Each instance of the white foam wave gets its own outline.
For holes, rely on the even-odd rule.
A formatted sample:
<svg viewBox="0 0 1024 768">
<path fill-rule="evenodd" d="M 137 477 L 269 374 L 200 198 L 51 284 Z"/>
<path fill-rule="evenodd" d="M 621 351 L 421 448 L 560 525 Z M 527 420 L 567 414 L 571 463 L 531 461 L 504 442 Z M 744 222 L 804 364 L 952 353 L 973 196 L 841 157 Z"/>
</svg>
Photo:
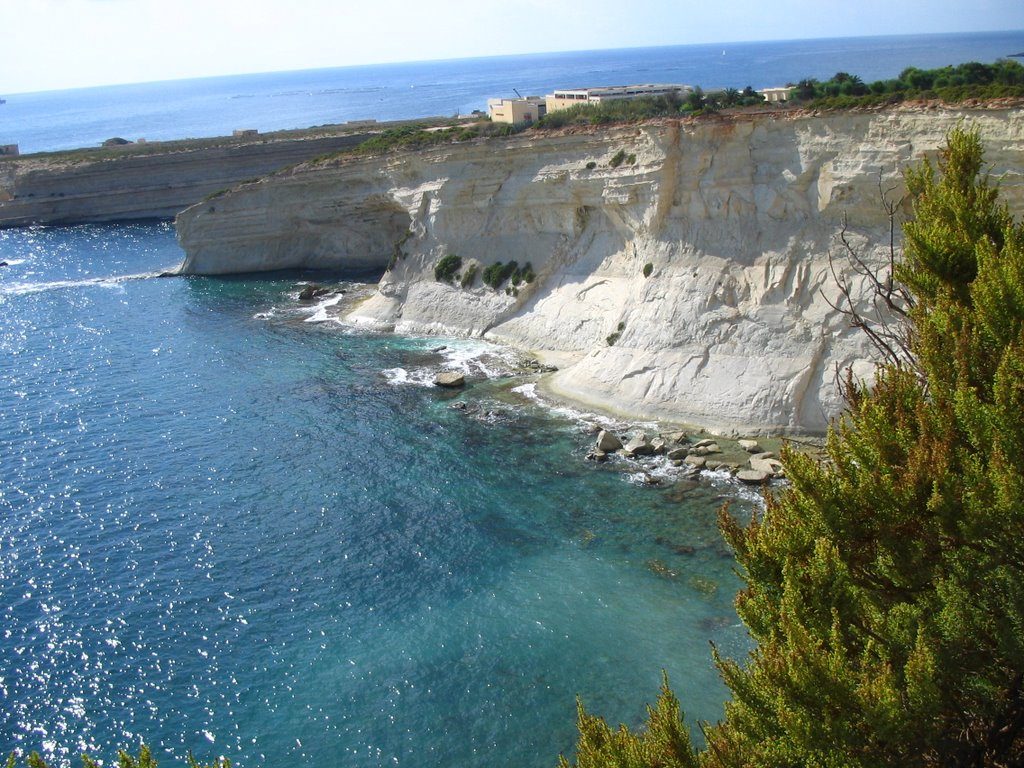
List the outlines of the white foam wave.
<svg viewBox="0 0 1024 768">
<path fill-rule="evenodd" d="M 73 289 L 87 287 L 119 288 L 126 282 L 153 278 L 159 276 L 162 272 L 150 272 L 138 274 L 69 280 L 34 283 L 13 283 L 5 285 L 0 285 L 0 295 L 23 295 L 55 290 Z"/>
<path fill-rule="evenodd" d="M 510 391 L 521 395 L 530 400 L 539 401 L 539 395 L 537 392 L 537 386 L 536 382 L 531 382 L 512 388 Z"/>
<path fill-rule="evenodd" d="M 486 378 L 497 378 L 509 375 L 516 371 L 521 361 L 518 352 L 511 348 L 497 345 L 487 341 L 468 339 L 450 340 L 440 351 L 443 358 L 442 367 L 447 370 L 458 371 L 469 376 L 480 376 Z"/>
<path fill-rule="evenodd" d="M 436 352 L 441 358 L 436 366 L 423 366 L 408 370 L 404 368 L 393 368 L 382 371 L 388 382 L 395 385 L 432 386 L 438 373 L 450 371 L 459 372 L 468 377 L 491 379 L 510 375 L 516 372 L 520 361 L 519 354 L 513 349 L 478 340 L 456 339 L 452 340 L 431 337 L 421 339 L 424 352 Z"/>
<path fill-rule="evenodd" d="M 304 320 L 304 322 L 311 323 L 318 323 L 337 319 L 327 313 L 328 308 L 335 306 L 342 300 L 343 296 L 339 294 L 326 299 L 311 308 L 313 314 Z"/>
<path fill-rule="evenodd" d="M 427 387 L 432 387 L 436 372 L 428 368 L 418 368 L 411 371 L 397 366 L 396 368 L 386 369 L 381 372 L 389 384 L 398 386 L 405 385 L 409 385 Z"/>
</svg>

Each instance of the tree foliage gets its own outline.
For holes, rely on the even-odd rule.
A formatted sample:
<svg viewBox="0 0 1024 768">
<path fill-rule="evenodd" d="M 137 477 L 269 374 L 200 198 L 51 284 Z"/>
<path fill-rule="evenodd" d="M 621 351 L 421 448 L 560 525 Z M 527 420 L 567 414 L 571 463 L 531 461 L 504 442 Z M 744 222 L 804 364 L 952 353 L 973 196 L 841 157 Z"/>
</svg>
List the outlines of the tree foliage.
<svg viewBox="0 0 1024 768">
<path fill-rule="evenodd" d="M 791 98 L 798 102 L 811 102 L 811 106 L 822 108 L 842 108 L 894 103 L 908 99 L 936 99 L 951 103 L 972 99 L 991 99 L 1005 97 L 1024 97 L 1024 65 L 1010 59 L 1003 59 L 991 64 L 972 62 L 929 70 L 907 67 L 897 78 L 865 84 L 859 77 L 840 71 L 824 83 L 813 79 L 802 80 L 791 90 Z"/>
<path fill-rule="evenodd" d="M 142 745 L 137 756 L 124 751 L 118 751 L 117 762 L 118 768 L 157 768 L 157 762 L 148 746 Z M 21 764 L 28 768 L 51 768 L 45 759 L 36 752 L 32 752 L 20 763 L 13 753 L 9 755 L 4 768 L 16 768 Z M 231 763 L 229 759 L 222 757 L 216 759 L 211 763 L 200 763 L 190 753 L 186 760 L 186 768 L 231 768 Z M 86 754 L 81 756 L 83 768 L 99 768 L 100 764 Z"/>
<path fill-rule="evenodd" d="M 576 767 L 581 768 L 644 768 L 651 765 L 660 768 L 697 768 L 698 763 L 677 699 L 669 688 L 667 677 L 663 676 L 661 692 L 654 707 L 647 706 L 649 728 L 640 733 L 633 733 L 624 724 L 613 730 L 604 719 L 587 713 L 581 702 L 577 702 L 580 735 L 576 756 Z M 563 756 L 559 757 L 559 768 L 570 768 L 571 763 Z"/>
<path fill-rule="evenodd" d="M 905 227 L 904 255 L 896 274 L 915 298 L 910 314 L 912 362 L 879 365 L 872 386 L 846 379 L 848 409 L 829 434 L 826 463 L 789 450 L 783 454 L 791 487 L 768 499 L 764 516 L 744 526 L 723 511 L 719 524 L 737 556 L 746 585 L 737 598 L 737 610 L 757 645 L 745 664 L 715 656 L 732 696 L 721 723 L 707 729 L 707 748 L 697 756 L 701 766 L 1007 766 L 1024 764 L 1024 279 L 1024 226 L 1014 222 L 985 173 L 979 134 L 957 128 L 935 164 L 926 162 L 906 174 L 915 216 Z M 604 733 L 581 708 L 581 766 L 666 765 L 593 759 L 595 735 Z M 657 735 L 665 728 L 652 714 L 648 731 Z"/>
</svg>

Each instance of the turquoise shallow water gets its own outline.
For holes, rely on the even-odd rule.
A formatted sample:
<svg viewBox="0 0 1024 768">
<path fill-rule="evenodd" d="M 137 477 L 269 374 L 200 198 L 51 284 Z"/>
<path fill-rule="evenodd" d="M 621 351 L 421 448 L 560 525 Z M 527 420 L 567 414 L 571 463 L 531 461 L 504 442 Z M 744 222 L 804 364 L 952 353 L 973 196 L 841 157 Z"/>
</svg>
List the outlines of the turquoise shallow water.
<svg viewBox="0 0 1024 768">
<path fill-rule="evenodd" d="M 574 743 L 575 694 L 612 720 L 637 723 L 665 668 L 693 717 L 716 719 L 726 694 L 711 665 L 708 641 L 737 656 L 748 646 L 730 603 L 737 585 L 732 560 L 713 527 L 716 509 L 741 492 L 725 480 L 707 479 L 698 486 L 639 487 L 620 466 L 596 466 L 583 460 L 591 436 L 582 423 L 480 381 L 461 399 L 482 400 L 487 417 L 455 411 L 447 394 L 403 381 L 445 360 L 429 352 L 440 341 L 356 334 L 334 323 L 308 323 L 296 300 L 296 274 L 259 279 L 110 279 L 159 271 L 181 259 L 169 225 L 0 231 L 0 343 L 0 751 L 42 749 L 61 759 L 85 749 L 103 753 L 144 740 L 166 757 L 229 755 L 240 766 L 277 765 L 296 758 L 346 766 L 548 766 Z M 447 359 L 474 359 L 482 345 L 451 341 Z M 652 560 L 661 561 L 674 577 L 654 573 Z"/>
</svg>

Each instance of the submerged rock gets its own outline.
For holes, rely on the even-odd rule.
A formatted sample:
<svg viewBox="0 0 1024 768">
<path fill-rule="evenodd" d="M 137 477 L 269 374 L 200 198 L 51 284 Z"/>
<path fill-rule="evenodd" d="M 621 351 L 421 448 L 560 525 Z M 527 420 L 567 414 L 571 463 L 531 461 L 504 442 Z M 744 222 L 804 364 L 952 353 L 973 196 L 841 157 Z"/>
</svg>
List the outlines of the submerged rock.
<svg viewBox="0 0 1024 768">
<path fill-rule="evenodd" d="M 648 568 L 655 574 L 663 578 L 670 579 L 674 579 L 678 577 L 678 572 L 669 568 L 665 562 L 655 558 L 647 561 Z"/>
<path fill-rule="evenodd" d="M 738 439 L 738 445 L 744 450 L 749 453 L 761 453 L 763 450 L 756 440 L 748 439 Z"/>
<path fill-rule="evenodd" d="M 315 299 L 331 293 L 331 289 L 315 283 L 312 283 L 305 286 L 300 292 L 298 297 L 300 301 L 311 301 Z"/>
</svg>

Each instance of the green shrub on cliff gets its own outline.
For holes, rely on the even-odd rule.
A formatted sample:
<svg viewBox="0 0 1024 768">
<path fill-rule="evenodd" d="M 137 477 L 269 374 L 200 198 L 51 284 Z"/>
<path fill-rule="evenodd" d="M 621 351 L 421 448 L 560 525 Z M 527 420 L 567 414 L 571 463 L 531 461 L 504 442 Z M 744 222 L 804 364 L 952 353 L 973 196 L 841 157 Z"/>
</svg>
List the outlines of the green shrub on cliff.
<svg viewBox="0 0 1024 768">
<path fill-rule="evenodd" d="M 475 282 L 476 277 L 478 273 L 478 265 L 474 263 L 471 263 L 461 277 L 460 286 L 465 289 L 471 288 Z"/>
<path fill-rule="evenodd" d="M 441 258 L 435 266 L 434 271 L 434 275 L 436 280 L 444 282 L 451 282 L 462 265 L 462 260 L 460 256 L 453 254 L 448 254 Z"/>
<path fill-rule="evenodd" d="M 746 587 L 737 598 L 737 611 L 758 646 L 744 663 L 715 657 L 732 695 L 722 723 L 706 728 L 707 748 L 695 757 L 701 766 L 1007 766 L 1024 764 L 1024 226 L 1013 221 L 984 174 L 978 134 L 956 129 L 935 168 L 928 162 L 906 174 L 915 216 L 905 227 L 905 251 L 895 278 L 909 290 L 908 348 L 877 369 L 872 387 L 847 379 L 848 409 L 829 434 L 827 464 L 788 450 L 783 453 L 790 487 L 768 500 L 765 514 L 744 527 L 723 510 L 719 523 L 740 564 Z M 579 767 L 695 765 L 684 748 L 674 762 L 634 747 L 633 735 L 617 734 L 622 749 L 593 749 L 604 733 L 581 707 Z M 645 739 L 659 741 L 682 727 L 681 718 L 652 709 Z"/>
<path fill-rule="evenodd" d="M 483 272 L 483 282 L 492 288 L 497 290 L 507 281 L 519 272 L 518 263 L 514 260 L 507 263 L 497 262 L 485 268 Z"/>
</svg>

